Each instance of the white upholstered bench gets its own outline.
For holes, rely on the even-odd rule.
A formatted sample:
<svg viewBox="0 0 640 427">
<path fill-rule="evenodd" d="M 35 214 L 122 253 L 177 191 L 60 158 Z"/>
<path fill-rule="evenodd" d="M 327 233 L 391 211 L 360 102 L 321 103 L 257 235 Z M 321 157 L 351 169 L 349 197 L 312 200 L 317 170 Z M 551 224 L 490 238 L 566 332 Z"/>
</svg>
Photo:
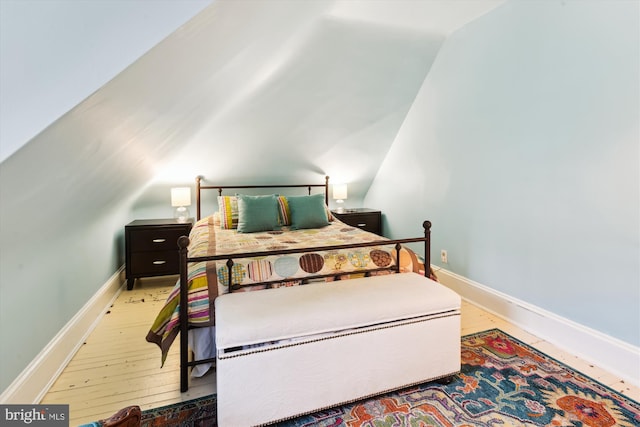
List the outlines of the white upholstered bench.
<svg viewBox="0 0 640 427">
<path fill-rule="evenodd" d="M 258 425 L 286 419 L 410 385 L 447 377 L 460 371 L 460 297 L 448 288 L 415 273 L 396 274 L 252 292 L 225 294 L 216 299 L 217 390 L 218 424 L 224 426 Z"/>
</svg>

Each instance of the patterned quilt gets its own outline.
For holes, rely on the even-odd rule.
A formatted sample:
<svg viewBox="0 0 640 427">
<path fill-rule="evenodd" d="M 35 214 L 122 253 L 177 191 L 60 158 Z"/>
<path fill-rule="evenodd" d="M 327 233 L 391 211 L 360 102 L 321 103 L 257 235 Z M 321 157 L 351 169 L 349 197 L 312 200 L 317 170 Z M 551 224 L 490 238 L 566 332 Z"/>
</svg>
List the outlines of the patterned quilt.
<svg viewBox="0 0 640 427">
<path fill-rule="evenodd" d="M 241 290 L 256 290 L 268 287 L 292 286 L 300 284 L 305 277 L 311 275 L 325 275 L 324 281 L 340 280 L 370 274 L 389 274 L 378 269 L 396 265 L 396 251 L 393 244 L 367 247 L 270 256 L 235 260 L 231 272 L 233 285 L 242 285 Z M 216 214 L 198 221 L 192 228 L 188 250 L 189 257 L 305 248 L 377 241 L 385 239 L 334 219 L 328 226 L 315 229 L 291 230 L 284 226 L 282 230 L 251 233 L 239 233 L 234 229 L 221 229 Z M 228 292 L 229 270 L 225 261 L 209 261 L 190 264 L 188 270 L 189 291 L 188 304 L 189 322 L 191 326 L 211 326 L 215 324 L 213 302 L 217 296 Z M 179 311 L 180 285 L 178 280 L 145 339 L 161 346 L 163 364 L 169 348 L 179 331 Z M 400 255 L 400 268 L 401 272 L 412 271 L 424 274 L 424 265 L 412 250 L 402 248 Z M 356 273 L 364 270 L 370 273 Z M 261 282 L 271 282 L 268 286 Z"/>
</svg>

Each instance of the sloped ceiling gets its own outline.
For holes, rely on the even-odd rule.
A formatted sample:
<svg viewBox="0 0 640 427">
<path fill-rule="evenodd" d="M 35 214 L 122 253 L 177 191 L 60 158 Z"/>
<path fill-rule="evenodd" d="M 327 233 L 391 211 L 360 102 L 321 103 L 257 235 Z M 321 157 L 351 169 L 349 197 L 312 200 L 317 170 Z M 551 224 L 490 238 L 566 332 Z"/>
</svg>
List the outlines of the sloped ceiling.
<svg viewBox="0 0 640 427">
<path fill-rule="evenodd" d="M 204 96 L 216 97 L 201 100 L 204 109 L 221 104 L 205 115 L 202 126 L 191 139 L 183 143 L 179 153 L 163 166 L 143 195 L 137 200 L 139 204 L 166 203 L 166 185 L 178 182 L 190 183 L 197 173 L 214 182 L 255 182 L 260 179 L 281 182 L 294 179 L 318 180 L 319 175 L 329 174 L 334 182 L 350 182 L 350 199 L 363 196 L 392 142 L 442 43 L 448 34 L 496 6 L 502 1 L 481 2 L 473 1 L 324 1 L 308 2 L 272 1 L 217 4 L 201 15 L 206 28 L 202 39 L 216 40 L 222 14 L 226 23 L 243 20 L 242 36 L 226 37 L 225 51 L 231 50 L 234 54 L 206 80 Z M 202 62 L 219 60 L 221 45 L 210 44 L 206 53 L 210 59 Z"/>
<path fill-rule="evenodd" d="M 365 192 L 425 77 L 446 35 L 494 7 L 502 1 L 330 1 L 254 0 L 234 1 L 218 0 L 26 144 L 28 146 L 9 159 L 14 171 L 26 170 L 48 176 L 58 173 L 62 164 L 78 166 L 64 180 L 76 180 L 81 173 L 88 185 L 108 188 L 107 194 L 83 193 L 86 198 L 122 197 L 147 185 L 145 192 L 137 197 L 139 204 L 166 203 L 166 185 L 190 182 L 197 173 L 216 181 L 264 178 L 314 179 L 324 174 L 352 183 L 352 195 Z M 14 174 L 5 163 L 4 176 Z"/>
<path fill-rule="evenodd" d="M 243 73 L 244 77 L 228 96 L 222 95 L 225 103 L 217 113 L 208 116 L 205 124 L 157 179 L 166 182 L 184 179 L 192 180 L 196 172 L 216 181 L 270 179 L 312 178 L 326 174 L 354 184 L 370 178 L 384 157 L 440 46 L 444 36 L 396 27 L 379 27 L 368 22 L 352 21 L 328 15 L 320 15 L 293 36 L 287 34 L 286 39 L 263 37 L 258 46 L 251 46 L 258 52 L 271 52 L 266 60 L 251 64 L 241 63 L 235 75 Z M 225 82 L 215 81 L 216 87 Z"/>
</svg>

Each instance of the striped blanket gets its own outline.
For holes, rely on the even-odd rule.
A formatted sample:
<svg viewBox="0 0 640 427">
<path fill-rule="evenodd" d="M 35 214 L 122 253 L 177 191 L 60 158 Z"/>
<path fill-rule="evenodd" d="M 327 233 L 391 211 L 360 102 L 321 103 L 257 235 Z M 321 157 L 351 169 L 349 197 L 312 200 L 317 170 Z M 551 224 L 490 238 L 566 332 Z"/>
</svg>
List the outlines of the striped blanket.
<svg viewBox="0 0 640 427">
<path fill-rule="evenodd" d="M 393 245 L 378 246 L 261 257 L 246 259 L 235 259 L 231 270 L 232 284 L 242 286 L 241 290 L 252 290 L 297 285 L 308 275 L 326 275 L 325 281 L 363 276 L 355 271 L 372 270 L 396 265 L 396 253 Z M 239 233 L 234 229 L 221 229 L 217 216 L 212 215 L 197 222 L 191 230 L 188 251 L 190 257 L 317 247 L 370 242 L 384 239 L 379 236 L 345 224 L 335 218 L 328 226 L 316 229 L 290 230 L 284 226 L 282 230 L 251 233 Z M 217 296 L 228 292 L 229 270 L 224 261 L 190 263 L 188 270 L 188 309 L 190 326 L 212 326 L 216 323 L 212 304 Z M 178 280 L 145 339 L 160 346 L 163 364 L 169 348 L 179 331 L 179 315 L 180 285 Z M 402 248 L 400 256 L 400 271 L 413 271 L 424 274 L 424 265 L 410 249 Z M 385 274 L 389 272 L 373 271 L 367 274 Z M 266 285 L 261 283 L 267 281 L 272 284 Z"/>
</svg>

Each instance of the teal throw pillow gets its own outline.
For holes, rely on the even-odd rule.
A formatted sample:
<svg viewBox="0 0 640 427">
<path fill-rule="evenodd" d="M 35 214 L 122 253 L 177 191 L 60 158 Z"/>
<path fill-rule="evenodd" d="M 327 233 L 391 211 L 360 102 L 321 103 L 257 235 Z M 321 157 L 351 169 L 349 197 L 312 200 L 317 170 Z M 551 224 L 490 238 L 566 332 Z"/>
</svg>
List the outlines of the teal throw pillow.
<svg viewBox="0 0 640 427">
<path fill-rule="evenodd" d="M 238 232 L 247 233 L 279 229 L 279 215 L 278 200 L 274 195 L 262 196 L 252 196 L 237 194 L 238 204 Z"/>
<path fill-rule="evenodd" d="M 325 204 L 324 194 L 316 194 L 308 196 L 297 196 L 287 197 L 291 216 L 291 229 L 300 229 L 319 228 L 329 225 Z"/>
</svg>

